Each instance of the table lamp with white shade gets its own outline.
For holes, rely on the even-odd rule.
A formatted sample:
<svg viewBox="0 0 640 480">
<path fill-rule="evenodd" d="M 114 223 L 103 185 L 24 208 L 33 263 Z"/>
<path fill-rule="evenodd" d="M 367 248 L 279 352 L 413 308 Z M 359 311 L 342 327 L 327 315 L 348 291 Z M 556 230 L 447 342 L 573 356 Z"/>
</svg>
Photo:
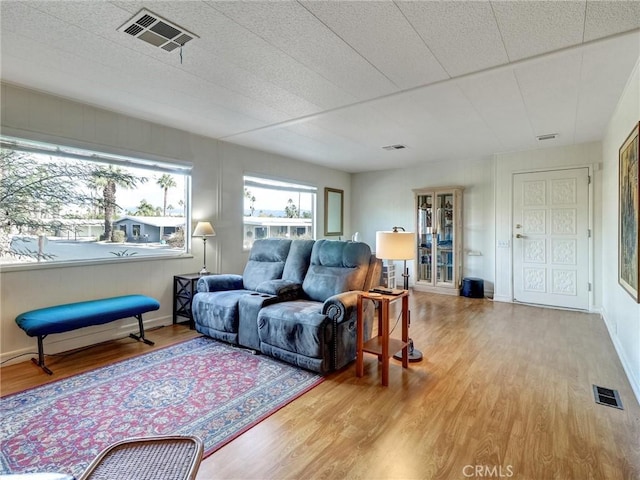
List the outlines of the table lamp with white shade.
<svg viewBox="0 0 640 480">
<path fill-rule="evenodd" d="M 203 241 L 203 267 L 198 274 L 202 275 L 206 275 L 210 273 L 207 269 L 206 264 L 206 245 L 207 237 L 212 237 L 216 235 L 214 228 L 210 222 L 198 222 L 196 226 L 192 235 L 194 237 L 202 237 Z"/>
<path fill-rule="evenodd" d="M 383 260 L 404 260 L 403 274 L 405 291 L 409 289 L 409 274 L 407 266 L 407 260 L 414 259 L 416 246 L 414 233 L 405 231 L 404 227 L 393 227 L 393 231 L 380 231 L 376 232 L 376 257 Z M 421 352 L 415 349 L 412 339 L 409 339 L 409 361 L 414 362 L 422 360 L 423 356 Z M 402 352 L 398 352 L 393 357 L 402 360 Z"/>
</svg>

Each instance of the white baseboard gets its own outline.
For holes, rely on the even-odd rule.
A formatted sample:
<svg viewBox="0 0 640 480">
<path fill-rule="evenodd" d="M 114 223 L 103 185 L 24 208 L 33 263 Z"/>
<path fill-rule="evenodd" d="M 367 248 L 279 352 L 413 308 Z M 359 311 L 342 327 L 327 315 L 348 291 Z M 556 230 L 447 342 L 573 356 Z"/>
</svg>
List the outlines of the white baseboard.
<svg viewBox="0 0 640 480">
<path fill-rule="evenodd" d="M 125 319 L 97 326 L 83 328 L 69 332 L 47 336 L 44 342 L 44 354 L 56 354 L 109 341 L 128 337 L 130 333 L 139 334 L 139 327 L 136 319 Z M 29 361 L 29 356 L 37 356 L 37 339 L 33 337 L 33 347 L 26 347 L 8 352 L 1 352 L 0 357 L 3 366 Z M 153 341 L 152 334 L 148 332 L 154 328 L 172 324 L 172 316 L 167 316 L 144 321 L 145 337 Z"/>
<path fill-rule="evenodd" d="M 508 296 L 494 295 L 493 300 L 499 302 L 509 303 L 513 303 L 512 297 Z"/>
<path fill-rule="evenodd" d="M 604 322 L 612 342 L 617 353 L 626 375 L 636 398 L 636 400 L 640 405 L 640 380 L 635 377 L 624 351 L 615 331 L 615 327 L 607 318 L 606 313 L 606 309 L 602 306 L 600 313 Z"/>
</svg>

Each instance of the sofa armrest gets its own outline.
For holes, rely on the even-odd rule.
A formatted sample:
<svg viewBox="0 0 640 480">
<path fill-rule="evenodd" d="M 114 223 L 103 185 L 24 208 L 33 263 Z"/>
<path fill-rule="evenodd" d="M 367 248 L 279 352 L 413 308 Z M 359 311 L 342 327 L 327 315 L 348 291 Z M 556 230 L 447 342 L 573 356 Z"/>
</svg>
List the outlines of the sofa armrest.
<svg viewBox="0 0 640 480">
<path fill-rule="evenodd" d="M 242 276 L 235 274 L 222 274 L 218 275 L 212 275 L 204 276 L 198 280 L 196 287 L 198 292 L 210 292 L 230 290 L 239 290 L 244 288 Z"/>
<path fill-rule="evenodd" d="M 357 300 L 359 291 L 349 291 L 330 296 L 324 303 L 322 309 L 322 313 L 327 316 L 337 324 L 354 317 L 357 315 Z"/>
<path fill-rule="evenodd" d="M 290 300 L 300 298 L 302 291 L 302 285 L 289 280 L 281 279 L 276 279 L 274 280 L 270 280 L 260 283 L 256 288 L 256 292 L 277 296 L 283 299 Z"/>
</svg>

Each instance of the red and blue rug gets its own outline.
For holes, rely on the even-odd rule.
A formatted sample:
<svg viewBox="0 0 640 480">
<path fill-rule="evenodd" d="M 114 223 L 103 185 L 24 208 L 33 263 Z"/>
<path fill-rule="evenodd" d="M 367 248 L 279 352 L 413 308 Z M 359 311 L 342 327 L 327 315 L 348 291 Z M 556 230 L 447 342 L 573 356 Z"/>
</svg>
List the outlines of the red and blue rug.
<svg viewBox="0 0 640 480">
<path fill-rule="evenodd" d="M 61 472 L 79 476 L 94 457 L 105 447 L 124 438 L 174 434 L 195 435 L 203 440 L 207 456 L 321 382 L 323 377 L 261 355 L 254 355 L 204 337 L 200 337 L 89 372 L 5 397 L 0 398 L 0 473 Z"/>
</svg>

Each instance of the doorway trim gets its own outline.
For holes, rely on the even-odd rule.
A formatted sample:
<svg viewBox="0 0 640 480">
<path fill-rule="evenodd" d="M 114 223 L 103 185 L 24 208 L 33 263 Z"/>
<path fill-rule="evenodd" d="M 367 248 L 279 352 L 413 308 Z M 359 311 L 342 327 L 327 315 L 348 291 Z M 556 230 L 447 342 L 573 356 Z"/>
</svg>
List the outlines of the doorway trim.
<svg viewBox="0 0 640 480">
<path fill-rule="evenodd" d="M 592 144 L 585 144 L 588 150 L 580 152 L 580 146 L 574 151 L 568 152 L 570 156 L 581 155 L 595 161 L 588 163 L 571 163 L 549 166 L 550 161 L 541 157 L 527 159 L 539 165 L 532 168 L 517 168 L 522 167 L 522 163 L 514 165 L 514 169 L 508 167 L 509 157 L 496 156 L 496 162 L 494 166 L 495 180 L 495 236 L 494 241 L 495 255 L 494 270 L 495 286 L 494 301 L 515 303 L 514 298 L 513 245 L 513 215 L 514 211 L 513 196 L 514 175 L 518 174 L 562 170 L 568 170 L 576 168 L 587 168 L 590 181 L 588 188 L 588 227 L 591 231 L 591 236 L 588 243 L 588 253 L 589 257 L 588 274 L 591 287 L 589 294 L 589 312 L 596 312 L 600 311 L 594 306 L 595 292 L 597 287 L 594 283 L 595 260 L 594 255 L 595 248 L 594 209 L 596 192 L 601 198 L 601 194 L 596 187 L 598 180 L 595 175 L 600 169 L 600 163 L 596 160 Z"/>
<path fill-rule="evenodd" d="M 514 303 L 569 310 L 586 311 L 592 311 L 595 287 L 593 281 L 593 257 L 594 253 L 593 244 L 594 237 L 593 218 L 593 186 L 594 182 L 593 175 L 593 169 L 588 166 L 571 166 L 552 168 L 527 169 L 526 171 L 515 171 L 511 172 L 511 187 L 510 220 L 509 224 L 511 236 L 511 246 L 510 250 L 511 260 L 511 269 L 510 273 L 512 302 Z M 515 225 L 513 224 L 515 211 L 515 188 L 516 176 L 541 173 L 564 172 L 576 171 L 579 170 L 586 171 L 588 177 L 586 211 L 587 228 L 589 232 L 587 239 L 587 262 L 586 267 L 588 278 L 587 304 L 585 309 L 566 306 L 552 305 L 541 303 L 536 303 L 526 302 L 515 299 L 515 279 L 516 275 L 515 242 Z"/>
</svg>

